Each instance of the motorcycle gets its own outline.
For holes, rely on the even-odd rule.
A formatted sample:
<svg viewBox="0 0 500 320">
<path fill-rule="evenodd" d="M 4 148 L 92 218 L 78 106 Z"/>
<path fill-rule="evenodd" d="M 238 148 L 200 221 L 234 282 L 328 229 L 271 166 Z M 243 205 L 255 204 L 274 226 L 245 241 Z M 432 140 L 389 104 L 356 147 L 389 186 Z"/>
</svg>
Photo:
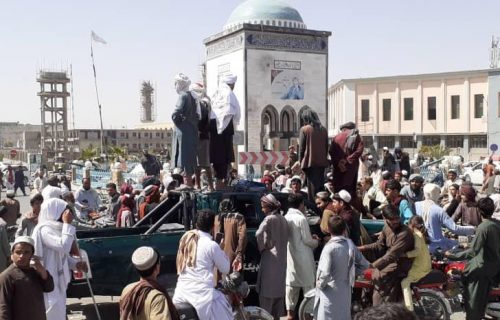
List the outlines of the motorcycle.
<svg viewBox="0 0 500 320">
<path fill-rule="evenodd" d="M 415 313 L 422 319 L 445 320 L 450 320 L 451 311 L 451 307 L 449 302 L 442 291 L 447 281 L 446 275 L 442 272 L 438 270 L 433 270 L 419 281 L 411 285 Z M 351 312 L 352 316 L 371 306 L 372 304 L 372 297 L 374 286 L 372 279 L 372 273 L 373 269 L 366 269 L 361 276 L 356 279 L 354 287 L 355 291 L 361 291 L 361 294 L 353 294 L 353 298 L 351 306 Z M 313 320 L 314 312 L 315 288 L 305 294 L 299 308 L 299 320 Z"/>
<path fill-rule="evenodd" d="M 449 302 L 454 306 L 458 306 L 462 308 L 464 304 L 464 290 L 462 278 L 463 277 L 463 273 L 467 265 L 467 261 L 451 261 L 444 257 L 442 250 L 437 250 L 435 256 L 432 261 L 433 268 L 440 270 L 447 275 L 448 279 L 445 289 L 445 294 Z M 498 285 L 491 289 L 488 296 L 489 300 L 485 312 L 486 315 L 500 320 L 500 288 Z M 455 247 L 449 251 L 453 252 L 463 250 L 459 247 Z"/>
<path fill-rule="evenodd" d="M 260 307 L 252 306 L 243 306 L 243 299 L 247 297 L 250 291 L 250 288 L 247 282 L 243 280 L 242 274 L 238 272 L 233 272 L 232 274 L 226 275 L 219 288 L 228 298 L 233 309 L 233 316 L 235 320 L 273 320 L 273 317 L 266 311 Z M 187 320 L 199 320 L 196 310 L 190 303 L 180 303 L 175 305 L 179 315 L 180 319 Z"/>
</svg>

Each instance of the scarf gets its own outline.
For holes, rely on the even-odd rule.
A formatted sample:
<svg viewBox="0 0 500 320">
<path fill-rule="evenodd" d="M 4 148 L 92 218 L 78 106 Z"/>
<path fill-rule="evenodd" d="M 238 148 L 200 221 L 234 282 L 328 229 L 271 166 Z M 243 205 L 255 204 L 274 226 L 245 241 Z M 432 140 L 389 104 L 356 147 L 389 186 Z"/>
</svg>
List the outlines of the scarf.
<svg viewBox="0 0 500 320">
<path fill-rule="evenodd" d="M 122 195 L 121 198 L 121 205 L 118 212 L 116 220 L 116 225 L 117 227 L 121 227 L 121 222 L 122 214 L 124 211 L 128 211 L 133 212 L 133 210 L 135 206 L 134 195 L 132 195 L 126 193 L 126 194 Z M 131 215 L 132 223 L 133 225 L 133 219 L 133 214 Z"/>
<path fill-rule="evenodd" d="M 184 271 L 187 266 L 192 268 L 196 267 L 197 244 L 200 237 L 197 230 L 190 230 L 183 235 L 180 241 L 176 260 L 177 274 L 180 275 Z"/>
<path fill-rule="evenodd" d="M 215 93 L 212 98 L 212 106 L 211 119 L 216 119 L 217 134 L 221 134 L 226 129 L 230 121 L 237 112 L 236 107 L 231 104 L 231 99 L 232 89 L 225 83 L 221 83 L 218 89 Z"/>
<path fill-rule="evenodd" d="M 145 300 L 150 292 L 155 289 L 161 292 L 165 297 L 167 301 L 168 309 L 172 320 L 179 320 L 180 318 L 176 309 L 170 297 L 163 287 L 160 286 L 157 282 L 153 280 L 141 279 L 134 288 L 129 291 L 120 301 L 120 320 L 131 320 L 135 318 L 144 307 Z"/>
<path fill-rule="evenodd" d="M 476 195 L 476 191 L 475 190 L 472 186 L 468 185 L 462 185 L 460 188 L 460 194 L 466 197 L 467 198 L 467 202 L 475 202 Z"/>
<path fill-rule="evenodd" d="M 62 231 L 63 223 L 58 221 L 67 206 L 67 203 L 61 199 L 53 198 L 43 202 L 38 220 L 39 222 L 36 227 L 35 227 L 31 236 L 34 240 L 34 246 L 36 255 L 42 257 L 42 261 L 45 267 L 49 267 L 49 264 L 55 263 L 55 270 L 59 273 L 52 276 L 62 278 L 62 281 L 59 281 L 59 288 L 60 292 L 65 292 L 71 279 L 71 276 L 67 258 L 68 258 L 69 252 L 58 252 L 57 257 L 55 261 L 47 261 L 44 256 L 45 248 L 42 239 L 43 235 L 41 231 L 44 227 L 49 232 L 60 237 L 62 236 Z"/>
</svg>

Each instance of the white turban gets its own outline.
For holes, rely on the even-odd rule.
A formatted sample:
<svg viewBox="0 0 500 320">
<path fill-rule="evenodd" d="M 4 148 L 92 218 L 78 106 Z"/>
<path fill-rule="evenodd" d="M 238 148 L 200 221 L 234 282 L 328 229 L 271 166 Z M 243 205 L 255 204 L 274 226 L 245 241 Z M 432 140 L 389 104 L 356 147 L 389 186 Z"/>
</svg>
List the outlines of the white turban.
<svg viewBox="0 0 500 320">
<path fill-rule="evenodd" d="M 184 74 L 182 73 L 180 73 L 176 75 L 174 79 L 175 81 L 175 85 L 177 93 L 185 92 L 188 91 L 189 87 L 191 83 L 190 79 Z"/>
<path fill-rule="evenodd" d="M 427 200 L 431 200 L 436 203 L 439 199 L 441 192 L 441 191 L 438 185 L 430 183 L 428 184 L 426 184 L 423 189 L 424 197 Z"/>
<path fill-rule="evenodd" d="M 66 208 L 68 204 L 64 200 L 57 198 L 50 198 L 50 199 L 43 201 L 41 208 L 39 219 L 39 224 L 47 221 L 56 221 L 59 219 Z"/>
<path fill-rule="evenodd" d="M 198 83 L 192 83 L 189 87 L 189 91 L 196 93 L 200 97 L 204 95 L 205 91 L 205 90 L 204 86 L 200 83 L 196 82 Z"/>
<path fill-rule="evenodd" d="M 224 76 L 222 79 L 223 82 L 229 85 L 231 84 L 235 84 L 237 80 L 237 76 L 231 73 L 229 73 L 225 75 Z"/>
</svg>

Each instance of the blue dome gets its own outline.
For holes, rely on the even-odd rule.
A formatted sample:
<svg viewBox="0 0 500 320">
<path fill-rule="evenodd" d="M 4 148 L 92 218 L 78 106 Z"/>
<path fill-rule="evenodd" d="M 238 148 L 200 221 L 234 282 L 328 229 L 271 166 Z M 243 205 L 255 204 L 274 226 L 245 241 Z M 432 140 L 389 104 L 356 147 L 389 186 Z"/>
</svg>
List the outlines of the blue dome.
<svg viewBox="0 0 500 320">
<path fill-rule="evenodd" d="M 234 9 L 229 18 L 224 28 L 227 29 L 238 26 L 244 23 L 269 25 L 285 27 L 306 29 L 306 27 L 299 12 L 284 1 L 276 0 L 247 0 Z"/>
</svg>

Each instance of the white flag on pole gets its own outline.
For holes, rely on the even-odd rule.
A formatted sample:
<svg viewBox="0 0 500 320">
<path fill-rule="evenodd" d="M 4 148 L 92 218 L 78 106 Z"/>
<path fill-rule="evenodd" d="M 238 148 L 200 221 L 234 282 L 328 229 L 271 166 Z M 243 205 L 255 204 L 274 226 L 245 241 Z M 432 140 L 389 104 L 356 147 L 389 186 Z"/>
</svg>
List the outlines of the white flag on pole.
<svg viewBox="0 0 500 320">
<path fill-rule="evenodd" d="M 107 44 L 107 43 L 103 38 L 99 36 L 93 31 L 91 31 L 91 37 L 93 41 L 98 42 L 103 44 Z"/>
</svg>

